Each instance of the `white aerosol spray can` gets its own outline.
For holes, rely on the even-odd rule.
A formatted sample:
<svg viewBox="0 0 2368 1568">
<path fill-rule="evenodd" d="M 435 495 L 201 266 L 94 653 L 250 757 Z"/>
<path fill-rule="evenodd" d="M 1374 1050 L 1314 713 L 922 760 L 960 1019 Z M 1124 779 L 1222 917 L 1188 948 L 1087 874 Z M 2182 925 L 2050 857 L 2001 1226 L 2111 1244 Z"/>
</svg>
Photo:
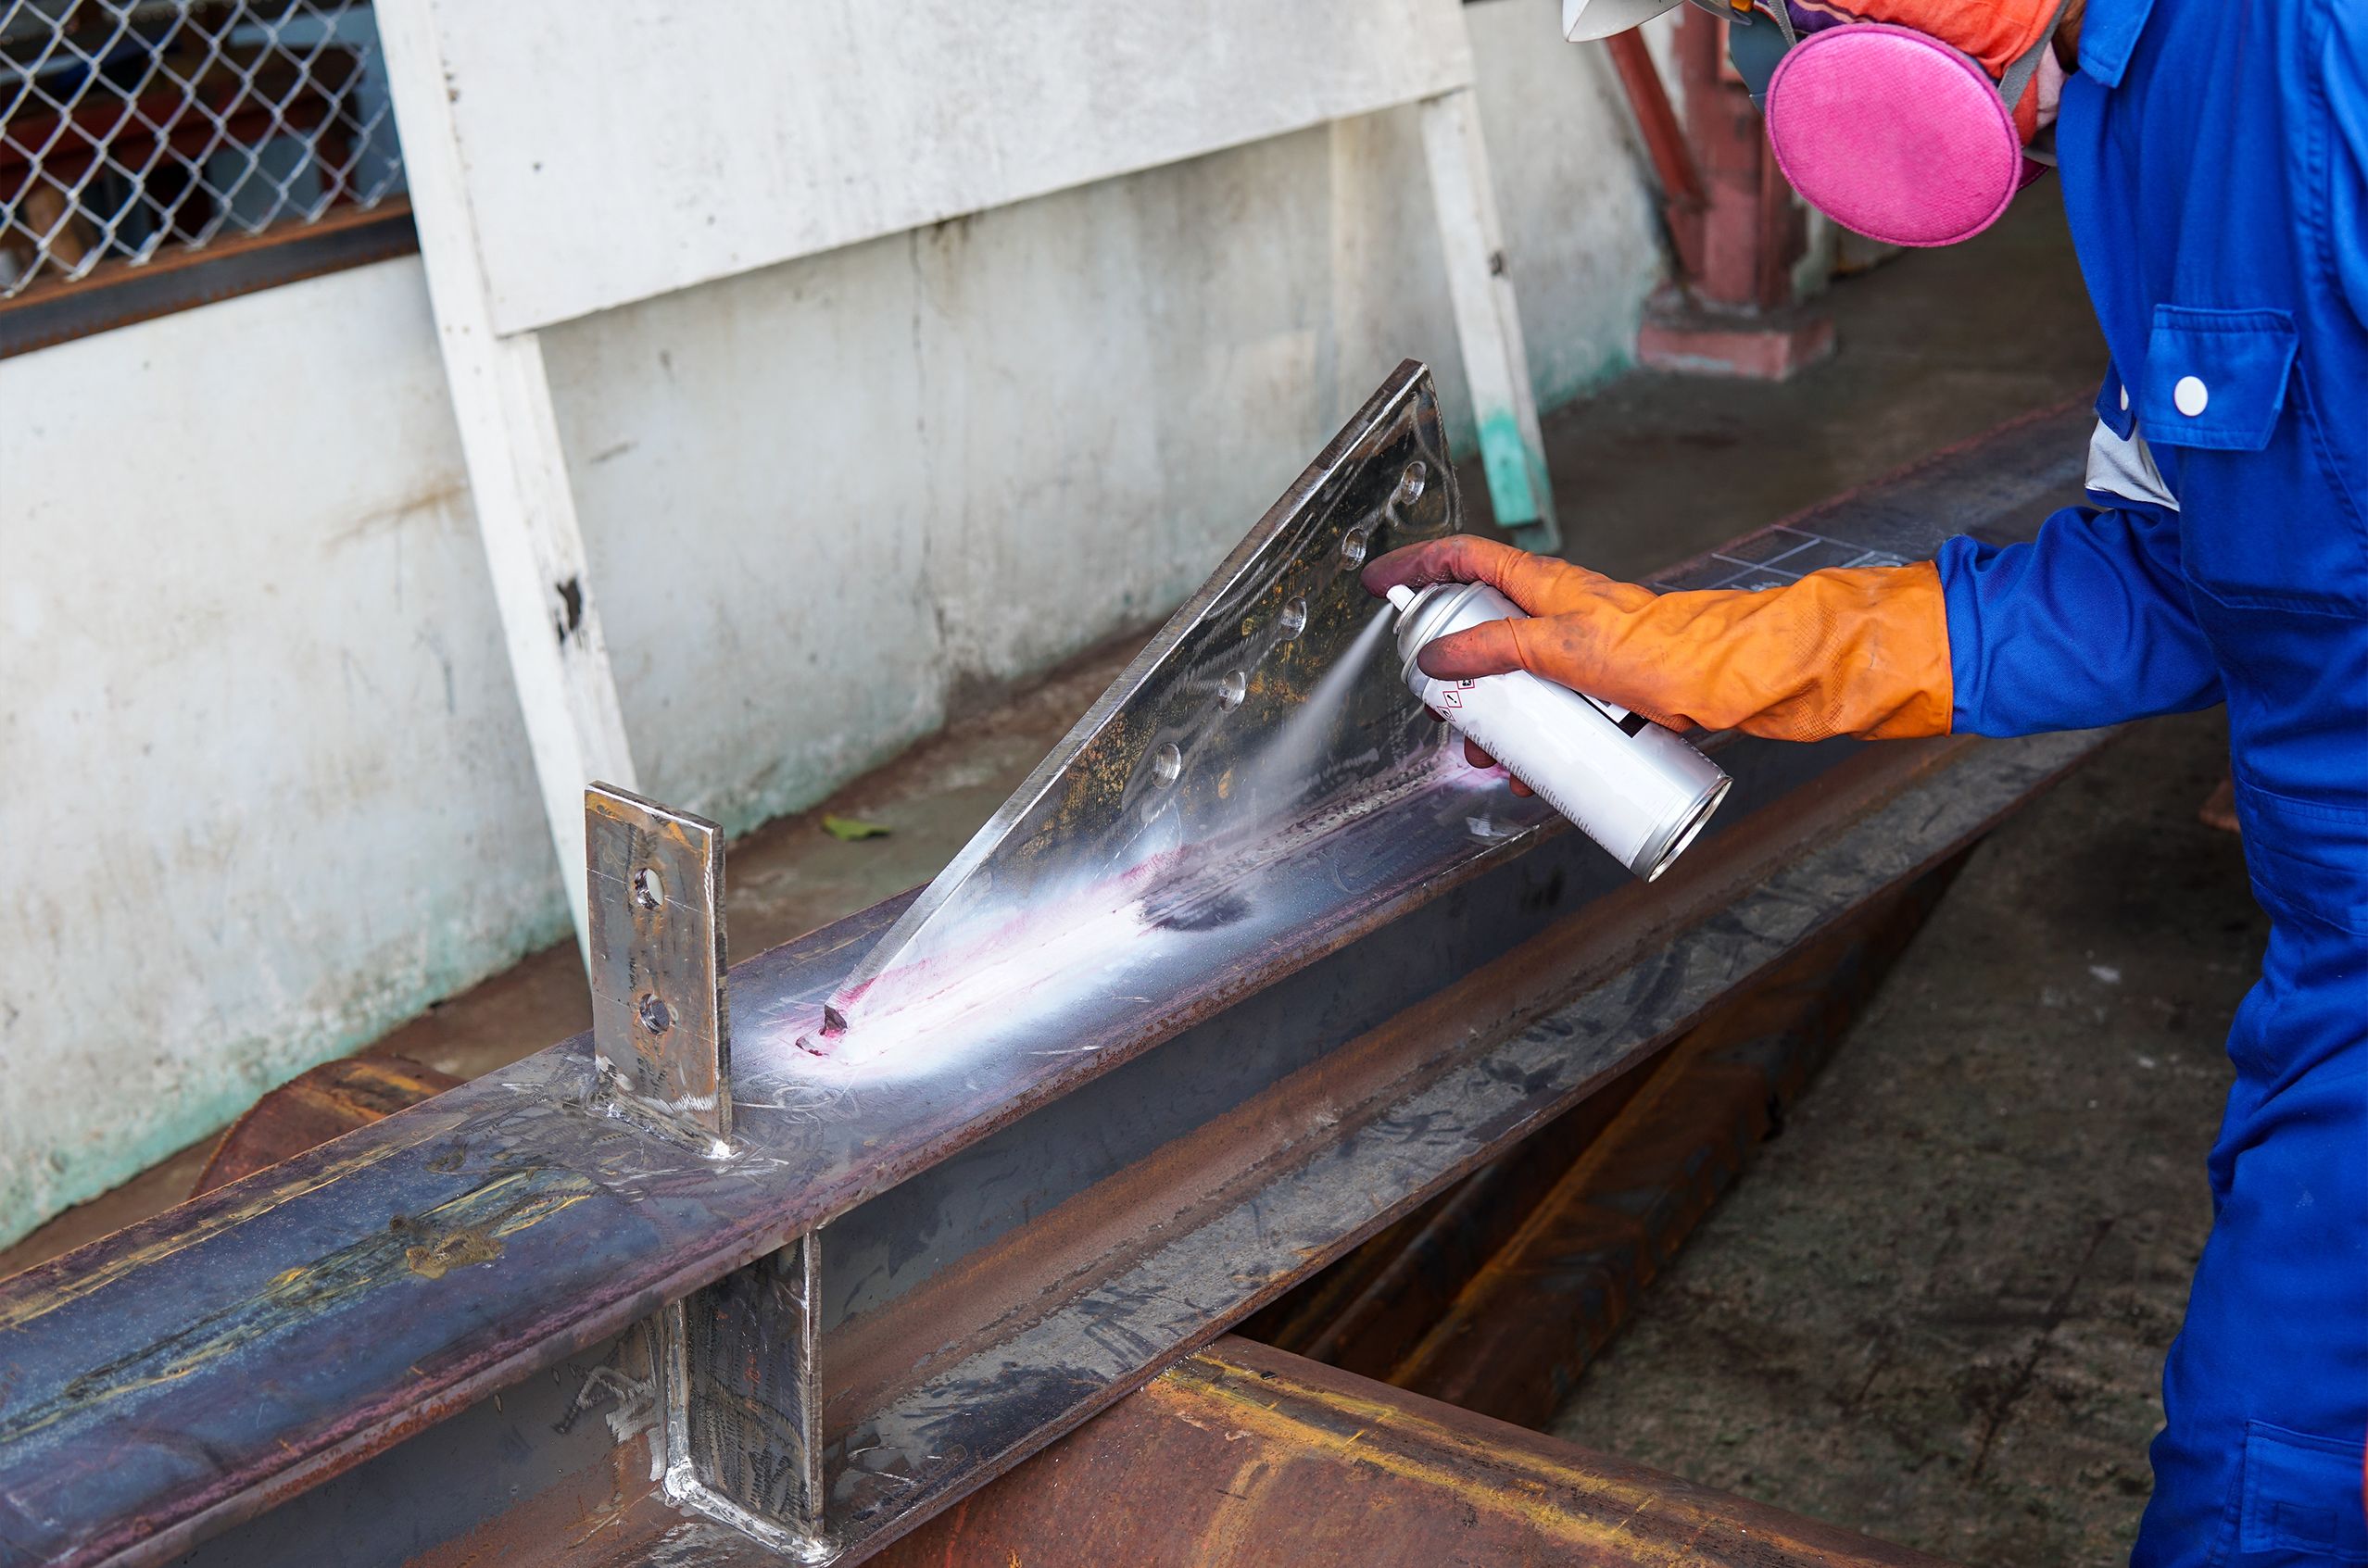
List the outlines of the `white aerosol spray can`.
<svg viewBox="0 0 2368 1568">
<path fill-rule="evenodd" d="M 1396 632 L 1404 678 L 1417 696 L 1635 873 L 1648 882 L 1658 877 L 1687 847 L 1720 803 L 1732 783 L 1723 771 L 1679 734 L 1643 717 L 1521 671 L 1455 683 L 1432 679 L 1415 664 L 1419 649 L 1442 636 L 1495 620 L 1526 618 L 1526 612 L 1486 583 L 1438 583 L 1421 591 L 1393 586 L 1388 596 L 1400 615 Z"/>
</svg>

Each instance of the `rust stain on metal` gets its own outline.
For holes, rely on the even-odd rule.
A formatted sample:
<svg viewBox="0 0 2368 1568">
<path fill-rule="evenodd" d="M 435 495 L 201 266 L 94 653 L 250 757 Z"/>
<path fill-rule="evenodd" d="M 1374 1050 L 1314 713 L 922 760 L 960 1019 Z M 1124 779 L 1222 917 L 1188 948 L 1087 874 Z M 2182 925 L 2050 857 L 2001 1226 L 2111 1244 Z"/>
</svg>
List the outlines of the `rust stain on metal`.
<svg viewBox="0 0 2368 1568">
<path fill-rule="evenodd" d="M 381 1235 L 351 1243 L 304 1267 L 281 1272 L 253 1296 L 200 1318 L 131 1356 L 97 1369 L 90 1378 L 56 1397 L 0 1414 L 0 1445 L 19 1441 L 75 1413 L 132 1399 L 146 1388 L 181 1380 L 217 1361 L 223 1361 L 282 1331 L 292 1319 L 318 1317 L 369 1293 L 392 1273 L 398 1259 L 412 1273 L 425 1273 L 412 1254 L 446 1255 L 441 1272 L 478 1259 L 469 1254 L 489 1245 L 498 1252 L 500 1239 L 561 1212 L 598 1190 L 586 1178 L 573 1173 L 537 1167 L 505 1173 L 412 1221 L 399 1216 Z M 476 1241 L 454 1244 L 450 1238 L 472 1235 Z M 416 1244 L 406 1238 L 424 1234 L 431 1239 Z"/>
<path fill-rule="evenodd" d="M 1428 1568 L 1443 1562 L 1645 1568 L 1942 1568 L 1937 1560 L 1724 1494 L 1241 1340 L 1228 1338 L 1180 1363 L 1021 1469 L 1009 1474 L 874 1559 L 895 1568 L 1011 1560 L 1025 1550 L 1030 1568 L 1069 1568 L 1120 1562 L 1153 1568 L 1228 1562 L 1354 1562 L 1378 1568 Z"/>
<path fill-rule="evenodd" d="M 1955 863 L 1858 913 L 1849 923 L 1802 952 L 1682 1038 L 1505 1239 L 1438 1309 L 1425 1334 L 1403 1349 L 1384 1375 L 1389 1383 L 1524 1425 L 1543 1423 L 1627 1318 L 1642 1288 L 1664 1267 L 1744 1167 L 1934 905 L 1955 872 Z"/>
<path fill-rule="evenodd" d="M 1153 1399 L 1173 1406 L 1188 1423 L 1222 1424 L 1233 1441 L 1249 1435 L 1341 1457 L 1367 1435 L 1385 1428 L 1384 1437 L 1356 1453 L 1355 1461 L 1517 1521 L 1543 1537 L 1572 1546 L 1604 1547 L 1665 1501 L 1656 1488 L 1642 1483 L 1585 1474 L 1570 1466 L 1481 1448 L 1464 1434 L 1408 1414 L 1379 1398 L 1355 1398 L 1333 1389 L 1281 1381 L 1271 1372 L 1260 1382 L 1256 1372 L 1206 1353 L 1200 1360 L 1218 1376 L 1194 1368 L 1147 1386 Z M 1556 1496 L 1583 1486 L 1589 1490 L 1590 1512 L 1576 1515 Z M 1641 1563 L 1697 1560 L 1657 1553 L 1631 1559 Z M 1332 1417 L 1362 1424 L 1343 1436 Z"/>
<path fill-rule="evenodd" d="M 462 1080 L 405 1058 L 361 1056 L 335 1060 L 307 1072 L 262 1098 L 221 1135 L 192 1191 L 198 1197 L 459 1085 Z"/>
<path fill-rule="evenodd" d="M 170 1210 L 141 1225 L 46 1261 L 19 1276 L 19 1285 L 31 1285 L 0 1306 L 0 1334 L 18 1329 L 56 1310 L 100 1291 L 128 1276 L 269 1213 L 283 1205 L 408 1152 L 403 1143 L 386 1143 L 358 1149 L 348 1158 L 308 1165 L 303 1174 L 278 1186 L 264 1185 L 236 1200 L 199 1209 L 199 1200 Z M 136 1244 L 111 1250 L 135 1233 L 145 1233 Z M 84 1255 L 110 1249 L 94 1264 Z"/>
<path fill-rule="evenodd" d="M 501 1242 L 481 1231 L 464 1228 L 405 1248 L 405 1263 L 411 1273 L 429 1280 L 439 1280 L 453 1269 L 495 1261 L 501 1254 Z"/>
</svg>

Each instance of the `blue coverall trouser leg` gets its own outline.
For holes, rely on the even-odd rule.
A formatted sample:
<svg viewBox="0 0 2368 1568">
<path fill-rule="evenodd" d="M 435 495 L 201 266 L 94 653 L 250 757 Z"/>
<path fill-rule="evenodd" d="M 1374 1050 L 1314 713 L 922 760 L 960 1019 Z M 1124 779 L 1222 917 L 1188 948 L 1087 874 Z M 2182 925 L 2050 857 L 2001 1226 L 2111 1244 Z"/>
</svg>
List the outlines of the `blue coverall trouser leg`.
<svg viewBox="0 0 2368 1568">
<path fill-rule="evenodd" d="M 2368 1563 L 2368 1533 L 2361 1510 L 2362 1406 L 2368 1385 L 2368 1079 L 2355 1048 L 2285 1082 L 2273 1063 L 2279 1023 L 2302 1030 L 2343 1028 L 2343 1020 L 2309 1016 L 2321 999 L 2358 990 L 2360 937 L 2347 932 L 2306 931 L 2299 941 L 2280 931 L 2268 967 L 2277 974 L 2248 997 L 2231 1041 L 2240 1073 L 2211 1164 L 2216 1219 L 2192 1286 L 2186 1320 L 2165 1365 L 2166 1425 L 2151 1448 L 2156 1484 L 2134 1561 L 2141 1568 L 2193 1564 Z"/>
</svg>

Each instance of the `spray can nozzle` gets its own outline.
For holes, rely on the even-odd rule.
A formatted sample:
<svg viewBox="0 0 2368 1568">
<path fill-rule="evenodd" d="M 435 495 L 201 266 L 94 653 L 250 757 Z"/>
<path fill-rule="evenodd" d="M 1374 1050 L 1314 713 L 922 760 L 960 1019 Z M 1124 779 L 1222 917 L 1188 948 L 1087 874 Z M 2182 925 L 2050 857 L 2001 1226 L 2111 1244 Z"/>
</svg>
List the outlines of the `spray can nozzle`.
<svg viewBox="0 0 2368 1568">
<path fill-rule="evenodd" d="M 1396 611 L 1402 614 L 1413 606 L 1417 596 L 1415 591 L 1406 585 L 1400 584 L 1392 586 L 1387 590 L 1388 600 Z"/>
</svg>

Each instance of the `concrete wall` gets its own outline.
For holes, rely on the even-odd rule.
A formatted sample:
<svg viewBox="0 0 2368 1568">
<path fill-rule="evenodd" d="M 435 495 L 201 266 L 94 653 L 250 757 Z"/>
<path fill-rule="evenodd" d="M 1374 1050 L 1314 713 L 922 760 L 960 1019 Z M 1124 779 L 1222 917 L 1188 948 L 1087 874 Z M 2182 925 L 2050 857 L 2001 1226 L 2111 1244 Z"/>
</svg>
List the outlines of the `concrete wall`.
<svg viewBox="0 0 2368 1568">
<path fill-rule="evenodd" d="M 561 932 L 548 852 L 416 264 L 395 262 L 249 296 L 0 362 L 0 829 L 12 884 L 0 913 L 0 1236 L 10 1236 L 222 1123 L 271 1085 L 350 1046 Z"/>
<path fill-rule="evenodd" d="M 0 832 L 15 895 L 0 903 L 0 1243 L 217 1126 L 272 1083 L 358 1044 L 567 929 L 473 527 L 417 262 L 398 261 L 331 276 L 0 362 Z M 575 322 L 546 334 L 546 354 L 643 786 L 740 828 L 800 806 L 938 725 L 968 682 L 1022 677 L 1115 630 L 1152 620 L 1190 591 L 1401 355 L 1432 362 L 1455 418 L 1467 421 L 1414 115 L 1392 111 L 781 266 Z M 1541 395 L 1559 402 L 1620 366 L 1658 261 L 1649 207 L 1605 62 L 1557 39 L 1554 0 L 1500 0 L 1468 8 L 1513 269 Z"/>
</svg>

